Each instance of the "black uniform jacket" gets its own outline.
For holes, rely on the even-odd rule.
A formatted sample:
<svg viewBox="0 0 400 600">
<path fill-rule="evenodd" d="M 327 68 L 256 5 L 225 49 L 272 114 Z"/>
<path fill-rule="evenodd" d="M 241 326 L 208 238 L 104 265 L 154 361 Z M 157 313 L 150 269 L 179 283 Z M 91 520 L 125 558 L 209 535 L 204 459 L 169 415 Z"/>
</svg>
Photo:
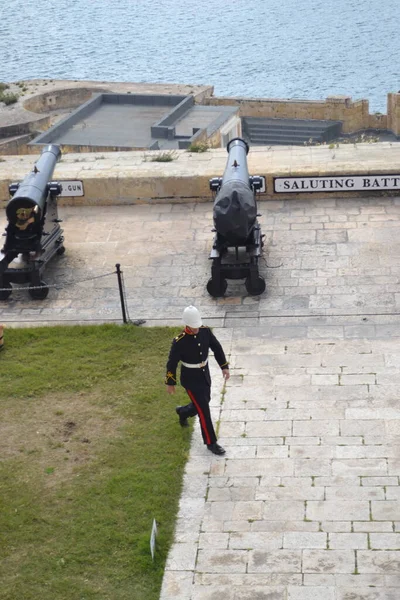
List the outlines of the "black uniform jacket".
<svg viewBox="0 0 400 600">
<path fill-rule="evenodd" d="M 197 334 L 188 333 L 184 331 L 173 340 L 167 364 L 167 371 L 165 382 L 168 385 L 176 385 L 177 379 L 176 372 L 179 360 L 190 364 L 198 364 L 204 362 L 208 357 L 209 348 L 214 352 L 214 356 L 222 370 L 229 368 L 224 352 L 220 343 L 212 332 L 208 327 L 202 326 Z M 200 385 L 211 385 L 210 371 L 207 363 L 204 367 L 194 368 L 188 368 L 182 365 L 180 380 L 181 385 L 187 389 Z"/>
</svg>

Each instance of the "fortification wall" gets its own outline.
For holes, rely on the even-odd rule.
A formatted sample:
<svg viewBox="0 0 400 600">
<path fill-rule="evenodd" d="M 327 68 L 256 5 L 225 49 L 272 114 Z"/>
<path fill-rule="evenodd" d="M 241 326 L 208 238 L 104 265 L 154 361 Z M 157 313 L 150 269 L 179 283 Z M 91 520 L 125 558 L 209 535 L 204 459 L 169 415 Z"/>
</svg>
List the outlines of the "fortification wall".
<svg viewBox="0 0 400 600">
<path fill-rule="evenodd" d="M 369 111 L 369 100 L 352 101 L 351 97 L 345 96 L 332 96 L 323 101 L 275 99 L 250 99 L 222 97 L 210 97 L 204 99 L 203 104 L 211 106 L 230 105 L 238 106 L 240 117 L 286 118 L 303 119 L 334 120 L 343 122 L 343 133 L 351 133 L 371 127 L 372 123 L 384 128 L 384 119 L 374 117 L 372 120 Z"/>
<path fill-rule="evenodd" d="M 103 90 L 100 88 L 79 88 L 56 89 L 45 93 L 35 95 L 28 99 L 23 103 L 23 107 L 27 110 L 36 113 L 47 113 L 53 110 L 69 108 L 73 109 L 88 101 L 92 96 L 93 93 L 100 93 L 108 90 Z"/>
<path fill-rule="evenodd" d="M 387 103 L 387 117 L 388 127 L 395 135 L 400 136 L 400 93 L 389 93 Z"/>
<path fill-rule="evenodd" d="M 351 134 L 364 130 L 389 131 L 400 137 L 400 93 L 389 93 L 387 97 L 387 114 L 369 113 L 369 101 L 365 99 L 353 101 L 350 96 L 330 96 L 323 100 L 251 98 L 215 97 L 211 86 L 177 86 L 157 84 L 128 84 L 100 82 L 74 82 L 70 81 L 40 82 L 31 81 L 28 98 L 20 99 L 16 107 L 0 107 L 0 139 L 0 155 L 19 154 L 36 154 L 41 150 L 27 145 L 27 138 L 29 134 L 47 130 L 54 120 L 57 110 L 65 111 L 72 110 L 84 103 L 95 93 L 101 92 L 150 93 L 177 93 L 193 95 L 196 104 L 211 106 L 237 106 L 239 110 L 239 117 L 287 118 L 342 121 L 342 133 Z M 208 141 L 211 146 L 219 146 L 222 142 L 223 137 L 220 131 L 209 132 Z M 81 147 L 80 152 L 102 151 L 103 148 Z M 196 141 L 205 141 L 203 133 Z M 68 151 L 76 151 L 76 148 L 63 148 Z M 63 116 L 58 114 L 57 119 Z M 21 136 L 19 140 L 15 136 Z"/>
<path fill-rule="evenodd" d="M 316 147 L 252 147 L 248 155 L 249 173 L 264 176 L 266 181 L 266 191 L 260 195 L 260 199 L 275 201 L 299 198 L 306 200 L 380 196 L 400 196 L 400 144 L 384 142 L 371 144 L 344 144 L 331 149 L 327 145 Z M 81 197 L 67 197 L 59 199 L 61 205 L 109 205 L 171 202 L 212 201 L 209 183 L 210 178 L 222 175 L 226 166 L 227 156 L 226 149 L 218 148 L 200 154 L 179 150 L 174 151 L 174 160 L 167 163 L 150 161 L 150 157 L 156 157 L 158 153 L 149 151 L 72 154 L 65 153 L 56 167 L 53 179 L 64 181 L 82 181 L 85 195 Z M 344 178 L 370 177 L 382 177 L 397 181 L 395 187 L 387 189 L 374 181 L 361 189 L 339 185 L 320 187 L 302 186 L 301 181 L 296 188 L 298 192 L 275 189 L 275 178 Z M 15 181 L 22 181 L 31 170 L 34 163 L 33 157 L 7 156 L 0 165 L 0 208 L 5 207 L 9 198 L 8 185 Z"/>
</svg>

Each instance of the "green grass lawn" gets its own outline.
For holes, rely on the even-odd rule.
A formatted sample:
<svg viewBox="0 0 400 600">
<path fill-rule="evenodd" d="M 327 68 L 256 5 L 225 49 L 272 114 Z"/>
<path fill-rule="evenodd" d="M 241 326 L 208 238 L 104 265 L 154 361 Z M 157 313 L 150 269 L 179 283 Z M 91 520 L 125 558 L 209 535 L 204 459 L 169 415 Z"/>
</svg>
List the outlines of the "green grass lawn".
<svg viewBox="0 0 400 600">
<path fill-rule="evenodd" d="M 189 450 L 191 430 L 179 428 L 174 408 L 184 400 L 183 389 L 174 398 L 167 395 L 163 381 L 166 361 L 174 329 L 107 325 L 103 326 L 61 327 L 5 330 L 5 348 L 0 357 L 0 598 L 10 600 L 156 600 L 159 596 L 164 564 L 171 541 L 181 488 L 182 474 Z M 158 523 L 157 553 L 153 563 L 150 553 L 149 541 L 153 517 Z"/>
</svg>

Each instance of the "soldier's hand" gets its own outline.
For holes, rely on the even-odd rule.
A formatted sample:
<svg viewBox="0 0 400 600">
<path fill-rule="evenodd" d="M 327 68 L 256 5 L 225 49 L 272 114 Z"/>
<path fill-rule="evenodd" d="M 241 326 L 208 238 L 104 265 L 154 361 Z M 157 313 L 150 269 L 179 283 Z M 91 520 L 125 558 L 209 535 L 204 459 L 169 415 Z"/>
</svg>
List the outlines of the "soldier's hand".
<svg viewBox="0 0 400 600">
<path fill-rule="evenodd" d="M 223 376 L 226 382 L 230 377 L 230 373 L 229 369 L 223 369 L 222 372 Z"/>
<path fill-rule="evenodd" d="M 167 385 L 167 392 L 170 394 L 174 394 L 176 392 L 175 387 L 174 385 Z"/>
</svg>

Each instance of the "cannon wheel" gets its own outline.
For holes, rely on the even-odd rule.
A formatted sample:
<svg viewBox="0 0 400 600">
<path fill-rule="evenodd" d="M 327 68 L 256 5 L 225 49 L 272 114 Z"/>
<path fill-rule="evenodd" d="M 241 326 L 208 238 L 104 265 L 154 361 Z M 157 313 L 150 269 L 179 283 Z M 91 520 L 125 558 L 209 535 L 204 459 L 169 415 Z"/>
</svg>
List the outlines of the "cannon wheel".
<svg viewBox="0 0 400 600">
<path fill-rule="evenodd" d="M 207 290 L 210 295 L 214 297 L 219 297 L 224 296 L 225 293 L 227 288 L 227 283 L 226 279 L 214 280 L 216 279 L 210 278 L 207 284 Z"/>
<path fill-rule="evenodd" d="M 28 289 L 29 293 L 32 298 L 32 299 L 41 300 L 45 299 L 48 295 L 49 291 L 49 289 L 46 284 L 42 279 L 39 284 L 39 285 L 44 287 L 42 287 L 38 289 L 34 289 L 36 286 L 29 287 Z"/>
<path fill-rule="evenodd" d="M 0 286 L 0 288 L 4 288 L 0 291 L 0 301 L 4 301 L 8 299 L 12 292 L 12 288 L 11 284 L 7 281 L 3 281 L 3 282 Z"/>
<path fill-rule="evenodd" d="M 247 292 L 251 295 L 258 295 L 262 294 L 265 290 L 266 286 L 264 278 L 262 276 L 258 275 L 257 279 L 253 282 L 252 282 L 250 277 L 247 277 L 245 281 L 245 285 Z"/>
<path fill-rule="evenodd" d="M 60 245 L 57 249 L 56 251 L 57 255 L 61 255 L 60 256 L 64 254 L 66 250 L 65 247 L 66 246 Z"/>
</svg>

